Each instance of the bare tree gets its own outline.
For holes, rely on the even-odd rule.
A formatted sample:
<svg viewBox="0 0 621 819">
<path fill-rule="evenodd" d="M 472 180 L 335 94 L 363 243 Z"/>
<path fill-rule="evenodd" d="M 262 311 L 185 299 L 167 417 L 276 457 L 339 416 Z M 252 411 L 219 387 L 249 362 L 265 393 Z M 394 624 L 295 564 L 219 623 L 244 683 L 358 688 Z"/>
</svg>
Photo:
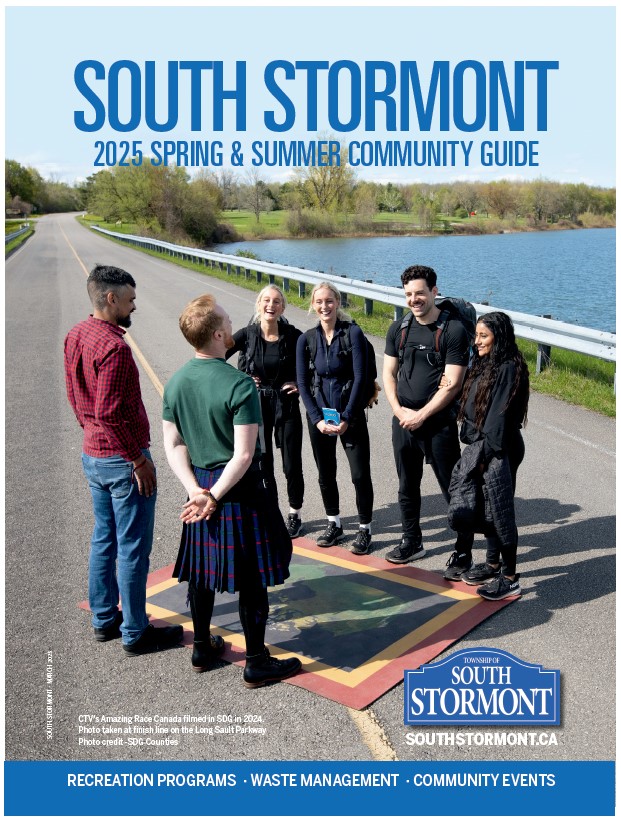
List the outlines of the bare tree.
<svg viewBox="0 0 621 819">
<path fill-rule="evenodd" d="M 245 183 L 241 191 L 241 200 L 244 205 L 254 213 L 257 223 L 260 221 L 260 216 L 262 212 L 268 212 L 272 210 L 274 205 L 274 201 L 269 194 L 269 190 L 257 169 L 249 169 L 245 176 Z"/>
<path fill-rule="evenodd" d="M 470 213 L 476 212 L 481 202 L 481 185 L 467 182 L 461 182 L 454 185 L 455 194 L 461 206 Z"/>
<path fill-rule="evenodd" d="M 355 178 L 354 172 L 347 162 L 347 149 L 342 147 L 339 157 L 339 163 L 322 166 L 313 166 L 297 169 L 296 176 L 303 186 L 307 194 L 310 206 L 315 206 L 324 211 L 343 208 L 347 196 L 352 189 Z M 333 139 L 333 137 L 326 137 L 322 136 L 321 139 Z"/>
<path fill-rule="evenodd" d="M 486 202 L 489 209 L 502 219 L 509 213 L 514 213 L 517 208 L 517 193 L 514 185 L 506 180 L 501 180 L 496 182 L 492 182 L 486 185 L 483 190 L 483 197 Z"/>
</svg>

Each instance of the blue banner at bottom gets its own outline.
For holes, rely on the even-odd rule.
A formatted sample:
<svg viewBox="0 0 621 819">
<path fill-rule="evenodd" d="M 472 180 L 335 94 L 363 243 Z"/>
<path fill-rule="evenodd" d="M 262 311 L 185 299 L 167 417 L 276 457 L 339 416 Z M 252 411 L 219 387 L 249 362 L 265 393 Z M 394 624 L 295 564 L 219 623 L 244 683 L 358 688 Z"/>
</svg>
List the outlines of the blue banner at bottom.
<svg viewBox="0 0 621 819">
<path fill-rule="evenodd" d="M 596 816 L 614 815 L 614 762 L 507 763 L 358 762 L 100 762 L 13 762 L 5 762 L 5 816 L 283 816 L 371 816 L 477 816 L 500 815 L 523 816 Z"/>
</svg>

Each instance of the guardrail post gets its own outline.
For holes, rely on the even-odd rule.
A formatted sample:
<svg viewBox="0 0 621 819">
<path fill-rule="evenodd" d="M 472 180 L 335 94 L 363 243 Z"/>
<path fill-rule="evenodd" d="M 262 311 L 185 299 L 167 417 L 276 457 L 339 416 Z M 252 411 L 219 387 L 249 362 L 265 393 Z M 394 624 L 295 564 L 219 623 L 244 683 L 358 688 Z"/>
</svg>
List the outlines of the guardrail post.
<svg viewBox="0 0 621 819">
<path fill-rule="evenodd" d="M 536 369 L 536 374 L 540 374 L 545 369 L 549 366 L 551 359 L 551 346 L 539 342 L 537 350 Z M 541 317 L 550 319 L 553 317 L 549 314 L 545 314 Z"/>
<path fill-rule="evenodd" d="M 300 298 L 305 298 L 305 283 L 301 281 L 300 280 L 298 287 L 298 293 Z"/>
<path fill-rule="evenodd" d="M 341 306 L 346 309 L 348 308 L 348 294 L 344 292 L 341 292 Z"/>
<path fill-rule="evenodd" d="M 262 271 L 257 270 L 256 272 L 255 270 L 256 275 L 256 279 L 257 283 L 261 283 L 262 281 Z"/>
<path fill-rule="evenodd" d="M 268 276 L 269 285 L 270 284 L 274 284 L 275 282 L 275 276 L 273 273 L 269 273 Z"/>
<path fill-rule="evenodd" d="M 393 319 L 395 321 L 401 321 L 404 315 L 404 308 L 400 306 L 395 306 L 394 308 Z"/>
<path fill-rule="evenodd" d="M 290 279 L 286 278 L 283 277 L 283 289 L 285 293 L 289 292 L 290 288 Z"/>
<path fill-rule="evenodd" d="M 549 366 L 551 359 L 551 346 L 538 343 L 536 365 L 536 374 L 540 373 Z"/>
<path fill-rule="evenodd" d="M 250 273 L 251 273 L 250 269 L 246 268 L 243 268 L 244 270 L 245 279 L 248 280 L 250 279 Z"/>
<path fill-rule="evenodd" d="M 367 316 L 372 316 L 373 312 L 373 300 L 371 299 L 365 298 L 364 303 L 364 314 Z M 364 280 L 368 283 L 372 283 L 372 280 Z"/>
</svg>

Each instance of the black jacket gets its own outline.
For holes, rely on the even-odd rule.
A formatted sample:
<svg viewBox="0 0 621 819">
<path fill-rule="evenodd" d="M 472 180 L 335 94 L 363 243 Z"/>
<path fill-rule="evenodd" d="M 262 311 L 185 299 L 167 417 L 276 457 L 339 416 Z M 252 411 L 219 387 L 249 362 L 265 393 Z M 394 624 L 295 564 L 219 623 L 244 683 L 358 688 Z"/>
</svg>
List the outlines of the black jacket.
<svg viewBox="0 0 621 819">
<path fill-rule="evenodd" d="M 485 471 L 481 475 L 479 467 L 484 461 L 484 441 L 480 440 L 467 446 L 463 451 L 460 459 L 454 467 L 449 487 L 450 500 L 448 517 L 450 527 L 459 532 L 481 532 L 485 534 L 495 533 L 503 546 L 515 545 L 517 538 L 512 481 L 509 460 L 506 455 L 500 458 L 493 456 L 489 462 Z"/>
<path fill-rule="evenodd" d="M 227 360 L 238 351 L 240 353 L 238 367 L 248 373 L 259 377 L 263 385 L 268 386 L 263 365 L 263 358 L 264 344 L 261 334 L 260 324 L 251 323 L 234 334 L 235 346 L 226 352 Z M 280 364 L 277 378 L 269 386 L 278 391 L 284 383 L 292 382 L 297 383 L 296 370 L 296 350 L 297 340 L 302 333 L 299 329 L 283 321 L 278 321 L 279 335 L 279 352 Z M 252 345 L 254 349 L 254 355 L 247 355 Z"/>
<path fill-rule="evenodd" d="M 486 464 L 495 456 L 501 457 L 511 451 L 516 445 L 516 440 L 520 439 L 522 403 L 518 395 L 509 403 L 515 377 L 515 364 L 511 361 L 507 361 L 500 365 L 490 399 L 490 403 L 481 429 L 477 430 L 474 423 L 475 413 L 475 399 L 480 377 L 475 380 L 471 387 L 465 407 L 465 416 L 460 435 L 461 441 L 467 445 L 479 440 L 483 441 L 483 458 Z"/>
</svg>

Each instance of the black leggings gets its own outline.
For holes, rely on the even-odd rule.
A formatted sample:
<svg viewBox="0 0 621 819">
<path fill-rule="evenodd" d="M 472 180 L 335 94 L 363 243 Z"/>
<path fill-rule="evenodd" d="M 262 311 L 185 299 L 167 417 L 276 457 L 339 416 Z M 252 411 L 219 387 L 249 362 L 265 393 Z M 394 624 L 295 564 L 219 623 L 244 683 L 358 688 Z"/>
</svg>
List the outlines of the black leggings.
<svg viewBox="0 0 621 819">
<path fill-rule="evenodd" d="M 298 399 L 283 397 L 283 417 L 278 431 L 283 470 L 286 480 L 289 506 L 294 509 L 302 509 L 304 496 L 304 482 L 302 464 L 302 449 L 303 429 Z M 276 482 L 274 476 L 274 433 L 275 413 L 274 402 L 261 393 L 261 405 L 262 409 L 264 444 L 265 450 L 262 457 L 262 469 L 272 492 L 278 497 Z"/>
<path fill-rule="evenodd" d="M 239 615 L 245 638 L 247 656 L 254 656 L 262 653 L 265 647 L 265 631 L 269 610 L 267 589 L 262 586 L 258 577 L 256 581 L 244 583 L 239 590 Z M 190 582 L 188 590 L 191 611 L 194 629 L 194 642 L 210 641 L 210 624 L 214 605 L 215 591 Z"/>
<path fill-rule="evenodd" d="M 355 489 L 357 510 L 361 524 L 369 524 L 372 520 L 374 495 L 370 469 L 370 445 L 366 417 L 362 413 L 347 430 L 344 436 L 322 434 L 307 416 L 308 428 L 314 457 L 319 473 L 319 485 L 326 514 L 332 516 L 340 514 L 336 451 L 337 438 L 341 437 L 341 441 L 349 463 L 352 481 Z"/>
</svg>

